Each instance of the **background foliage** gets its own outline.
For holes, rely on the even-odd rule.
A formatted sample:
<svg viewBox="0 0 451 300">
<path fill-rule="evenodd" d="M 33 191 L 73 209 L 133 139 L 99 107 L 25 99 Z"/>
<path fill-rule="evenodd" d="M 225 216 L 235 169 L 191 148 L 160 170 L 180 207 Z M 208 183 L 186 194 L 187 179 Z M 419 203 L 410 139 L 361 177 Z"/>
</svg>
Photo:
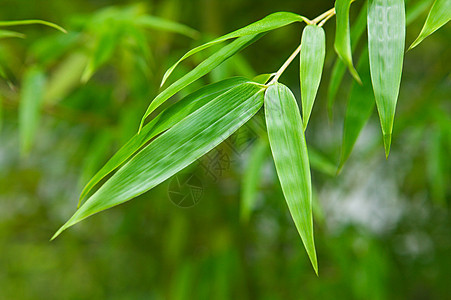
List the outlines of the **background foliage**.
<svg viewBox="0 0 451 300">
<path fill-rule="evenodd" d="M 186 171 L 131 202 L 86 220 L 50 244 L 47 240 L 75 209 L 82 187 L 110 156 L 134 134 L 150 99 L 156 95 L 163 72 L 191 47 L 245 25 L 275 11 L 291 11 L 313 18 L 333 6 L 332 1 L 223 1 L 213 0 L 128 2 L 124 1 L 1 1 L 0 20 L 32 19 L 37 18 L 55 22 L 68 30 L 68 35 L 39 25 L 13 28 L 26 35 L 26 39 L 0 38 L 0 65 L 5 76 L 0 82 L 1 113 L 0 150 L 0 298 L 11 299 L 111 298 L 122 299 L 262 298 L 267 299 L 327 298 L 363 299 L 446 298 L 451 292 L 448 278 L 451 267 L 451 223 L 449 215 L 449 177 L 450 129 L 449 24 L 406 54 L 390 158 L 385 160 L 377 114 L 373 113 L 342 173 L 336 177 L 334 166 L 339 162 L 343 117 L 352 79 L 348 73 L 338 92 L 332 120 L 327 115 L 327 84 L 336 55 L 333 50 L 335 23 L 326 22 L 326 53 L 324 74 L 307 132 L 307 142 L 317 158 L 313 168 L 315 235 L 321 277 L 314 276 L 286 206 L 269 153 L 258 137 L 263 132 L 261 115 Z M 235 75 L 251 76 L 276 70 L 299 42 L 303 26 L 296 24 L 272 32 L 182 93 L 181 97 L 205 84 Z M 248 217 L 240 216 L 241 196 L 247 166 L 258 152 L 265 162 L 260 172 L 256 206 Z M 201 192 L 197 204 L 189 209 L 173 205 L 174 180 L 183 181 L 193 175 Z M 147 14 L 179 22 L 201 32 L 178 28 L 176 33 L 136 23 Z M 407 44 L 415 40 L 426 18 L 428 5 L 408 15 L 413 21 L 407 29 Z M 43 93 L 40 116 L 27 117 L 26 95 Z M 294 63 L 280 79 L 299 96 L 298 66 Z M 208 55 L 208 51 L 182 63 L 173 76 L 183 74 Z M 357 2 L 351 9 L 351 21 L 355 20 L 360 6 Z M 424 1 L 410 0 L 406 7 L 422 6 Z M 183 185 L 182 194 L 189 193 L 189 187 Z"/>
</svg>

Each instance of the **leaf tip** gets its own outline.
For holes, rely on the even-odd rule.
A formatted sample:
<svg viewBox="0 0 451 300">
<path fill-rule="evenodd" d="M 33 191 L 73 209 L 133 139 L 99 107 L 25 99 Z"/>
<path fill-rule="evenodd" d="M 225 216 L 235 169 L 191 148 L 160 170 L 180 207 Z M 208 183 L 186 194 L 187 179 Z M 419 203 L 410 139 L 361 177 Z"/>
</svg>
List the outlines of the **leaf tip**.
<svg viewBox="0 0 451 300">
<path fill-rule="evenodd" d="M 389 153 L 390 152 L 391 142 L 392 135 L 391 133 L 389 134 L 384 134 L 383 137 L 385 153 L 386 159 L 388 159 Z"/>
</svg>

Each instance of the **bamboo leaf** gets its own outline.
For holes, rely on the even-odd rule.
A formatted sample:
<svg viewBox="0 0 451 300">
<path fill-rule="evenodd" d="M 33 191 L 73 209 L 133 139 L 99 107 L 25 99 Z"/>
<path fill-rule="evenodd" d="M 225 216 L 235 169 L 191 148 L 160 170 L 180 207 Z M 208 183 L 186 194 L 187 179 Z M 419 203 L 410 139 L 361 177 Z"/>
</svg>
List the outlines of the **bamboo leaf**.
<svg viewBox="0 0 451 300">
<path fill-rule="evenodd" d="M 420 43 L 427 37 L 451 20 L 451 0 L 435 0 L 435 1 L 428 15 L 424 25 L 419 35 L 409 48 L 409 50 L 415 47 Z"/>
<path fill-rule="evenodd" d="M 325 49 L 326 45 L 325 40 L 325 33 L 323 28 L 315 25 L 309 25 L 304 28 L 301 41 L 300 64 L 300 76 L 301 94 L 302 108 L 303 128 L 306 130 L 315 99 L 321 79 L 325 56 Z"/>
<path fill-rule="evenodd" d="M 0 30 L 0 39 L 3 38 L 15 37 L 20 38 L 25 38 L 25 35 L 19 32 L 6 30 Z"/>
<path fill-rule="evenodd" d="M 379 114 L 383 136 L 386 157 L 388 157 L 391 141 L 395 111 L 401 79 L 403 62 L 405 41 L 405 9 L 403 0 L 370 0 L 368 8 L 368 44 L 371 78 L 377 107 Z"/>
<path fill-rule="evenodd" d="M 330 176 L 335 176 L 336 172 L 336 167 L 334 163 L 328 158 L 324 155 L 311 147 L 309 147 L 308 150 L 308 154 L 309 160 L 311 164 L 312 169 L 314 169 L 323 173 Z"/>
<path fill-rule="evenodd" d="M 317 261 L 313 235 L 312 192 L 309 161 L 300 113 L 294 96 L 288 88 L 281 84 L 277 83 L 269 86 L 265 94 L 265 111 L 268 134 L 271 149 L 280 183 L 293 220 L 300 235 L 315 272 L 318 273 Z"/>
<path fill-rule="evenodd" d="M 51 27 L 64 33 L 68 33 L 65 29 L 58 25 L 47 21 L 39 20 L 13 20 L 9 21 L 0 21 L 0 27 L 12 26 L 25 25 L 30 25 L 39 24 Z"/>
<path fill-rule="evenodd" d="M 244 27 L 225 35 L 215 39 L 207 43 L 201 45 L 189 51 L 183 56 L 173 65 L 167 70 L 163 77 L 161 85 L 162 87 L 166 81 L 178 64 L 187 58 L 197 53 L 214 45 L 225 41 L 231 39 L 245 36 L 258 34 L 270 31 L 290 24 L 296 22 L 301 22 L 306 19 L 299 15 L 293 13 L 285 12 L 277 12 L 267 16 L 262 19 Z"/>
<path fill-rule="evenodd" d="M 332 119 L 332 112 L 335 99 L 339 88 L 346 70 L 346 66 L 341 59 L 336 59 L 332 70 L 331 77 L 328 88 L 328 110 L 329 118 Z M 351 29 L 351 49 L 353 53 L 355 51 L 356 47 L 359 42 L 366 27 L 367 21 L 367 5 L 366 2 L 361 9 Z"/>
<path fill-rule="evenodd" d="M 137 18 L 135 22 L 138 25 L 156 29 L 178 33 L 192 38 L 196 38 L 199 36 L 199 32 L 185 25 L 175 22 L 157 17 L 148 15 L 142 15 Z"/>
<path fill-rule="evenodd" d="M 110 159 L 92 178 L 86 185 L 81 194 L 79 204 L 100 181 L 126 161 L 142 147 L 153 138 L 176 124 L 195 111 L 202 107 L 221 94 L 247 81 L 247 79 L 240 77 L 223 80 L 220 82 L 208 85 L 189 95 L 163 111 L 150 122 L 144 126 L 140 134 L 136 134 L 122 147 Z"/>
<path fill-rule="evenodd" d="M 354 83 L 351 89 L 346 111 L 343 130 L 343 137 L 340 161 L 339 164 L 338 171 L 339 173 L 341 169 L 351 153 L 355 143 L 361 131 L 367 122 L 373 112 L 375 103 L 373 90 L 372 90 L 369 66 L 368 52 L 364 51 L 362 54 L 358 65 L 359 71 L 362 76 L 362 85 L 356 84 Z"/>
<path fill-rule="evenodd" d="M 246 222 L 248 221 L 257 199 L 257 194 L 262 173 L 262 168 L 268 153 L 268 141 L 264 139 L 260 139 L 256 145 L 253 148 L 250 154 L 250 159 L 248 164 L 243 175 L 242 186 L 241 198 L 240 215 L 241 221 Z"/>
<path fill-rule="evenodd" d="M 223 62 L 241 50 L 259 39 L 262 35 L 248 35 L 237 39 L 228 45 L 224 47 L 209 57 L 188 73 L 157 95 L 150 104 L 141 121 L 140 128 L 141 129 L 147 117 L 158 107 L 168 99 L 185 87 L 206 74 Z"/>
<path fill-rule="evenodd" d="M 259 85 L 252 83 L 244 83 L 224 93 L 195 112 L 158 137 L 123 166 L 93 194 L 57 232 L 52 239 L 69 227 L 96 213 L 127 201 L 153 188 L 178 172 L 212 149 L 228 137 L 251 118 L 261 107 L 263 103 L 263 88 Z"/>
<path fill-rule="evenodd" d="M 338 0 L 335 2 L 336 20 L 336 32 L 334 46 L 335 50 L 340 58 L 347 66 L 351 74 L 357 82 L 362 83 L 359 76 L 353 65 L 352 57 L 351 44 L 350 30 L 349 19 L 349 13 L 350 7 L 352 0 Z"/>
<path fill-rule="evenodd" d="M 28 153 L 31 148 L 39 123 L 41 112 L 41 106 L 44 92 L 45 80 L 44 72 L 36 68 L 30 68 L 24 76 L 23 83 L 20 94 L 19 111 L 19 128 L 22 154 Z"/>
</svg>

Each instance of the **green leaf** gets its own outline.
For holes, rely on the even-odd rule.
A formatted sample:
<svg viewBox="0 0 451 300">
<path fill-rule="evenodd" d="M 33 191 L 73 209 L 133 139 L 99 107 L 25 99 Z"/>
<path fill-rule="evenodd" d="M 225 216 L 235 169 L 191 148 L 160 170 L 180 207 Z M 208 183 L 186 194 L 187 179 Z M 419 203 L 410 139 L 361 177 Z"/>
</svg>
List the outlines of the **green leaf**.
<svg viewBox="0 0 451 300">
<path fill-rule="evenodd" d="M 451 0 L 435 0 L 435 1 L 428 15 L 424 25 L 419 35 L 409 48 L 409 50 L 415 47 L 420 43 L 427 37 L 451 20 Z"/>
<path fill-rule="evenodd" d="M 268 153 L 268 141 L 264 139 L 259 139 L 258 141 L 252 149 L 249 156 L 250 156 L 248 165 L 247 165 L 243 175 L 241 197 L 240 215 L 241 221 L 246 222 L 248 221 L 257 199 L 257 194 L 262 175 L 262 168 Z"/>
<path fill-rule="evenodd" d="M 368 44 L 371 78 L 377 107 L 379 114 L 383 136 L 386 157 L 388 157 L 391 141 L 395 111 L 398 97 L 401 78 L 404 54 L 405 38 L 405 12 L 403 0 L 370 0 L 368 8 Z"/>
<path fill-rule="evenodd" d="M 291 214 L 311 262 L 316 273 L 318 274 L 317 260 L 314 242 L 313 231 L 312 200 L 312 191 L 310 169 L 307 148 L 303 130 L 301 116 L 294 96 L 288 88 L 280 83 L 269 86 L 265 94 L 265 111 L 268 134 L 271 149 L 280 183 Z"/>
<path fill-rule="evenodd" d="M 39 24 L 51 27 L 64 33 L 68 33 L 65 29 L 58 25 L 47 21 L 39 20 L 14 20 L 10 21 L 0 21 L 0 27 L 11 26 L 26 25 L 30 25 Z"/>
<path fill-rule="evenodd" d="M 328 88 L 328 113 L 330 120 L 332 117 L 333 107 L 336 96 L 346 70 L 346 66 L 341 59 L 337 59 L 334 64 L 331 75 L 331 77 Z M 357 18 L 353 24 L 351 31 L 351 49 L 353 53 L 356 47 L 362 36 L 362 35 L 365 30 L 367 22 L 367 2 L 361 9 Z"/>
<path fill-rule="evenodd" d="M 340 58 L 347 66 L 351 74 L 357 82 L 362 83 L 359 76 L 353 65 L 352 59 L 351 42 L 350 32 L 349 17 L 349 13 L 350 7 L 352 0 L 338 0 L 335 2 L 336 20 L 336 32 L 334 46 L 335 50 Z"/>
<path fill-rule="evenodd" d="M 43 72 L 36 68 L 30 68 L 24 76 L 23 83 L 20 94 L 19 111 L 19 128 L 22 154 L 28 153 L 31 148 L 39 123 L 41 112 L 41 106 L 44 92 L 45 82 L 45 77 Z"/>
<path fill-rule="evenodd" d="M 361 131 L 367 122 L 373 112 L 375 103 L 373 90 L 371 84 L 368 53 L 367 51 L 363 51 L 358 65 L 359 71 L 362 76 L 362 85 L 356 84 L 354 83 L 351 90 L 345 116 L 343 131 L 343 137 L 340 161 L 339 164 L 338 171 L 339 173 L 341 169 L 351 153 L 355 143 Z"/>
<path fill-rule="evenodd" d="M 25 38 L 25 35 L 21 33 L 13 31 L 5 30 L 0 30 L 0 39 L 3 38 L 15 37 L 20 38 Z"/>
<path fill-rule="evenodd" d="M 226 40 L 245 36 L 258 34 L 270 31 L 290 24 L 296 22 L 302 22 L 305 18 L 297 14 L 286 12 L 277 12 L 267 16 L 260 20 L 253 23 L 242 28 L 220 37 L 213 40 L 207 43 L 201 45 L 189 51 L 167 70 L 163 77 L 161 85 L 162 87 L 166 81 L 178 64 L 187 58 L 195 54 L 216 44 L 226 41 Z"/>
<path fill-rule="evenodd" d="M 83 72 L 81 79 L 82 83 L 86 83 L 99 68 L 101 66 L 111 59 L 114 53 L 115 48 L 119 41 L 118 36 L 115 30 L 105 30 L 97 41 L 87 64 Z"/>
<path fill-rule="evenodd" d="M 153 188 L 189 165 L 223 141 L 250 119 L 261 107 L 263 103 L 263 88 L 259 85 L 252 83 L 244 83 L 222 94 L 178 123 L 173 127 L 155 139 L 122 167 L 93 194 L 57 232 L 52 239 L 69 227 L 96 213 L 125 202 Z"/>
<path fill-rule="evenodd" d="M 421 0 L 423 1 L 419 1 L 412 5 L 408 5 L 406 8 L 406 24 L 407 26 L 411 24 L 413 22 L 424 12 L 430 7 L 433 0 Z"/>
<path fill-rule="evenodd" d="M 82 191 L 79 204 L 98 183 L 109 174 L 125 162 L 143 146 L 153 138 L 176 124 L 195 111 L 204 106 L 209 102 L 221 94 L 247 81 L 245 78 L 238 77 L 224 80 L 220 82 L 208 85 L 189 95 L 163 111 L 150 122 L 144 126 L 140 134 L 135 134 L 124 146 L 120 148 L 106 164 L 95 174 Z"/>
<path fill-rule="evenodd" d="M 300 64 L 300 78 L 301 92 L 302 108 L 303 128 L 306 130 L 315 99 L 320 83 L 324 64 L 326 43 L 325 42 L 325 33 L 323 28 L 315 25 L 309 25 L 304 28 L 301 41 Z"/>
<path fill-rule="evenodd" d="M 312 169 L 314 169 L 323 173 L 330 176 L 335 176 L 336 174 L 336 167 L 334 163 L 328 158 L 324 155 L 311 147 L 309 147 L 308 150 L 308 154 Z"/>
<path fill-rule="evenodd" d="M 147 117 L 158 107 L 168 99 L 185 87 L 206 74 L 223 62 L 241 50 L 259 39 L 263 35 L 249 35 L 237 39 L 228 45 L 224 47 L 209 57 L 188 73 L 157 95 L 150 104 L 141 121 L 140 128 L 141 129 Z"/>
<path fill-rule="evenodd" d="M 146 27 L 172 32 L 179 33 L 187 36 L 192 38 L 196 38 L 199 36 L 199 32 L 185 25 L 175 22 L 157 17 L 148 15 L 144 15 L 139 17 L 135 20 L 135 24 Z"/>
</svg>

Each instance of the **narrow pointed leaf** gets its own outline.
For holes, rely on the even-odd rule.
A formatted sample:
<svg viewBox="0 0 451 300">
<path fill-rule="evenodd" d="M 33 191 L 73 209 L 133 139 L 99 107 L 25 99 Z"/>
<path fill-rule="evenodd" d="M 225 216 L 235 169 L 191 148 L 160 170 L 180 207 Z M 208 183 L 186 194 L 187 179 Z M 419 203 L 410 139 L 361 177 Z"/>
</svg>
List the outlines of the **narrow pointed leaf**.
<svg viewBox="0 0 451 300">
<path fill-rule="evenodd" d="M 369 0 L 368 11 L 368 44 L 371 78 L 381 125 L 386 156 L 387 158 L 389 153 L 395 112 L 402 72 L 405 42 L 405 9 L 403 0 Z"/>
<path fill-rule="evenodd" d="M 336 172 L 336 167 L 334 163 L 328 158 L 324 155 L 311 147 L 309 147 L 308 150 L 308 154 L 309 160 L 311 164 L 311 168 L 330 176 L 335 176 Z"/>
<path fill-rule="evenodd" d="M 300 76 L 301 94 L 302 108 L 303 128 L 306 129 L 317 93 L 321 79 L 325 56 L 325 49 L 326 45 L 325 38 L 325 33 L 323 28 L 315 25 L 309 25 L 304 28 L 301 41 L 300 64 Z"/>
<path fill-rule="evenodd" d="M 138 25 L 156 29 L 178 33 L 192 38 L 196 38 L 199 36 L 199 32 L 185 25 L 175 22 L 157 17 L 148 15 L 144 15 L 138 17 L 135 22 Z"/>
<path fill-rule="evenodd" d="M 141 129 L 147 117 L 158 107 L 168 99 L 188 85 L 205 75 L 224 61 L 254 42 L 259 39 L 262 35 L 247 35 L 247 36 L 239 38 L 221 49 L 209 57 L 187 74 L 172 84 L 155 97 L 153 101 L 150 104 L 141 121 L 140 128 Z"/>
<path fill-rule="evenodd" d="M 271 149 L 280 183 L 293 220 L 300 235 L 315 272 L 318 273 L 317 260 L 314 242 L 313 231 L 312 200 L 312 191 L 310 169 L 307 148 L 303 130 L 301 116 L 294 96 L 290 90 L 284 85 L 277 83 L 267 88 L 265 95 L 265 111 L 268 134 Z"/>
<path fill-rule="evenodd" d="M 329 118 L 332 118 L 332 112 L 335 99 L 339 88 L 346 70 L 346 65 L 340 58 L 336 59 L 332 70 L 331 77 L 328 88 L 328 110 Z M 367 6 L 366 2 L 361 9 L 356 19 L 351 28 L 351 49 L 353 53 L 356 47 L 359 42 L 366 27 L 367 21 Z"/>
<path fill-rule="evenodd" d="M 435 1 L 428 15 L 424 25 L 419 35 L 409 48 L 409 50 L 415 47 L 420 43 L 427 37 L 451 20 L 451 0 L 435 0 Z"/>
<path fill-rule="evenodd" d="M 263 103 L 263 87 L 252 83 L 244 83 L 222 94 L 186 118 L 158 137 L 142 150 L 122 167 L 78 209 L 68 222 L 59 229 L 52 239 L 59 235 L 62 231 L 88 217 L 93 214 L 112 207 L 127 201 L 153 188 L 189 165 L 223 141 L 251 118 L 261 107 Z"/>
<path fill-rule="evenodd" d="M 221 94 L 247 81 L 247 79 L 240 77 L 225 80 L 206 86 L 184 98 L 166 109 L 150 122 L 144 126 L 140 134 L 135 134 L 124 146 L 120 148 L 102 168 L 95 174 L 82 191 L 79 204 L 100 181 L 126 161 L 142 147 L 153 138 L 176 124 L 195 111 L 202 107 Z"/>
<path fill-rule="evenodd" d="M 357 82 L 362 83 L 359 76 L 353 65 L 352 57 L 351 42 L 350 32 L 349 17 L 349 13 L 350 7 L 352 0 L 338 0 L 335 2 L 336 20 L 336 32 L 334 46 L 335 50 L 340 58 L 347 66 L 351 74 Z"/>
<path fill-rule="evenodd" d="M 260 139 L 253 148 L 250 154 L 249 162 L 247 166 L 243 175 L 242 186 L 240 213 L 241 221 L 246 222 L 248 221 L 257 199 L 257 194 L 262 176 L 262 168 L 264 164 L 266 158 L 269 153 L 268 145 L 268 141 L 264 139 Z"/>
<path fill-rule="evenodd" d="M 20 38 L 25 38 L 25 35 L 19 32 L 12 31 L 8 30 L 0 30 L 0 39 L 3 38 L 15 37 Z"/>
<path fill-rule="evenodd" d="M 45 81 L 45 77 L 42 71 L 36 68 L 31 68 L 25 75 L 21 89 L 19 107 L 19 129 L 21 141 L 21 149 L 23 154 L 28 153 L 34 140 L 36 132 L 39 126 L 39 122 L 41 114 L 41 107 L 44 91 Z"/>
<path fill-rule="evenodd" d="M 230 39 L 241 37 L 248 35 L 253 35 L 270 31 L 290 24 L 296 22 L 302 22 L 304 19 L 304 17 L 293 13 L 285 12 L 277 12 L 267 16 L 262 19 L 244 27 L 225 35 L 215 39 L 207 43 L 201 45 L 189 51 L 173 65 L 167 70 L 163 77 L 161 85 L 162 86 L 180 62 L 193 55 L 216 44 L 223 42 Z"/>
<path fill-rule="evenodd" d="M 368 52 L 364 51 L 360 59 L 358 66 L 359 71 L 362 76 L 362 85 L 353 83 L 349 97 L 349 99 L 346 110 L 343 131 L 343 137 L 340 161 L 339 163 L 338 172 L 339 172 L 348 158 L 361 131 L 367 122 L 373 112 L 375 103 L 373 90 L 371 85 Z"/>
<path fill-rule="evenodd" d="M 9 21 L 0 21 L 0 27 L 11 26 L 26 25 L 30 25 L 39 24 L 51 27 L 64 33 L 68 33 L 65 29 L 58 25 L 47 21 L 39 20 L 13 20 Z"/>
</svg>

